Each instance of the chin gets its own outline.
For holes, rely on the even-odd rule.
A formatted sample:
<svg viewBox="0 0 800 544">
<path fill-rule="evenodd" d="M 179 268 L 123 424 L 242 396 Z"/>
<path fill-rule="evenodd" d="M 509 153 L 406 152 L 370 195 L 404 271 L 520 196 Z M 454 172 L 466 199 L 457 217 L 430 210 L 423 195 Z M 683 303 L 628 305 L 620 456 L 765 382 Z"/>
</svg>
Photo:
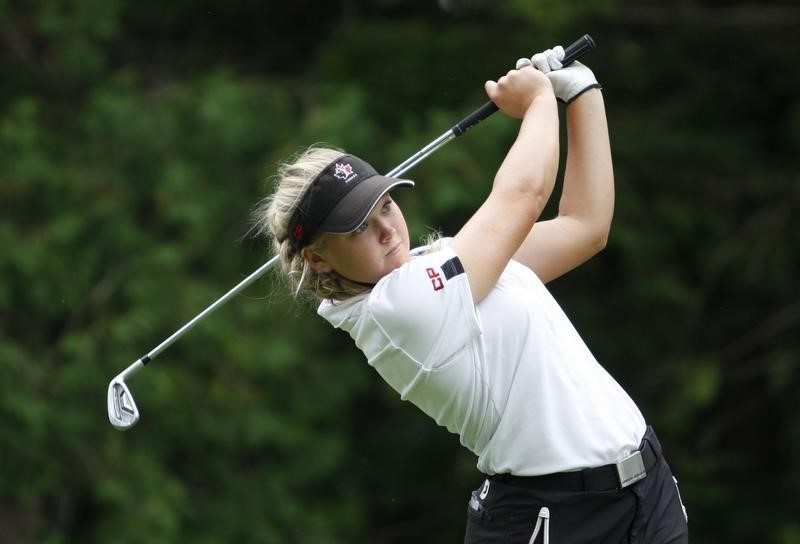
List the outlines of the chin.
<svg viewBox="0 0 800 544">
<path fill-rule="evenodd" d="M 393 268 L 398 268 L 404 264 L 410 261 L 410 251 L 405 246 L 398 251 L 396 255 L 393 256 Z"/>
</svg>

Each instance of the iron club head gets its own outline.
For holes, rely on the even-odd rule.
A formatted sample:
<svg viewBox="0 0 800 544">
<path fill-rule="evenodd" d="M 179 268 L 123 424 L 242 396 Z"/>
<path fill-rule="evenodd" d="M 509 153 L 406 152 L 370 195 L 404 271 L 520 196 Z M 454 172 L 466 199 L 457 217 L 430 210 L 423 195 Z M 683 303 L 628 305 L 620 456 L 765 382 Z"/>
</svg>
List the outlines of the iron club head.
<svg viewBox="0 0 800 544">
<path fill-rule="evenodd" d="M 148 358 L 143 358 L 136 361 L 111 381 L 108 388 L 107 401 L 108 415 L 110 423 L 118 430 L 126 430 L 135 425 L 139 419 L 139 412 L 135 402 L 131 393 L 124 380 L 142 367 Z"/>
<path fill-rule="evenodd" d="M 111 424 L 118 430 L 127 430 L 136 424 L 139 419 L 139 412 L 135 402 L 126 384 L 118 376 L 109 384 L 108 393 L 108 416 Z"/>
</svg>

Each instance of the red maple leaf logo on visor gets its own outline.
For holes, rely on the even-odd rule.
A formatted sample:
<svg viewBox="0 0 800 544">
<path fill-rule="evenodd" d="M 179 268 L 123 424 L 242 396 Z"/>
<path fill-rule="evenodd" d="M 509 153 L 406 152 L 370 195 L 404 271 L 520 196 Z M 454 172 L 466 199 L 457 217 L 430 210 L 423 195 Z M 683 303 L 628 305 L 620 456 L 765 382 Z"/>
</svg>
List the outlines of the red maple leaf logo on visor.
<svg viewBox="0 0 800 544">
<path fill-rule="evenodd" d="M 334 176 L 339 179 L 343 179 L 346 183 L 352 180 L 356 175 L 351 165 L 348 162 L 347 164 L 337 163 L 335 166 Z"/>
</svg>

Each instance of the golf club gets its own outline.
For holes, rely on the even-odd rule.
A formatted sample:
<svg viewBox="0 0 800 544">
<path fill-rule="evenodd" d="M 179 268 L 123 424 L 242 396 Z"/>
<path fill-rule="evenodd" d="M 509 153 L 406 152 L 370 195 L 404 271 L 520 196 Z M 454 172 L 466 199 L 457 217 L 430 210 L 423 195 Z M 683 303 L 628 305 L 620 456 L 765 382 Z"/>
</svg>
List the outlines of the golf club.
<svg viewBox="0 0 800 544">
<path fill-rule="evenodd" d="M 266 273 L 271 268 L 277 263 L 279 256 L 275 255 L 229 291 L 184 325 L 147 354 L 134 362 L 122 372 L 112 379 L 108 387 L 107 400 L 108 416 L 111 423 L 117 430 L 127 430 L 138 422 L 140 415 L 133 397 L 125 381 L 206 317 Z M 462 135 L 471 128 L 497 111 L 498 107 L 493 102 L 489 101 L 457 123 L 453 127 L 424 147 L 385 175 L 389 177 L 398 177 L 419 163 L 452 139 Z M 564 67 L 595 47 L 593 39 L 587 34 L 565 48 Z"/>
</svg>

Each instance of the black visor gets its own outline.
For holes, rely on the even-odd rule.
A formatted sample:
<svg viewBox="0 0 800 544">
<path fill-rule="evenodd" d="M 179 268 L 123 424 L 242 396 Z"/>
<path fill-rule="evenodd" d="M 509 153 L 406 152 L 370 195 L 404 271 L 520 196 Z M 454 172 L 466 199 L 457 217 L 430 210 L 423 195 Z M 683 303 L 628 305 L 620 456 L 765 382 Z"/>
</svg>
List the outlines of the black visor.
<svg viewBox="0 0 800 544">
<path fill-rule="evenodd" d="M 378 201 L 389 191 L 398 186 L 414 186 L 412 181 L 379 175 L 373 167 L 364 161 L 352 155 L 343 155 L 330 163 L 312 182 L 300 201 L 289 224 L 288 233 L 294 247 L 298 250 L 308 243 L 316 232 L 344 233 L 351 232 L 364 222 Z"/>
</svg>

